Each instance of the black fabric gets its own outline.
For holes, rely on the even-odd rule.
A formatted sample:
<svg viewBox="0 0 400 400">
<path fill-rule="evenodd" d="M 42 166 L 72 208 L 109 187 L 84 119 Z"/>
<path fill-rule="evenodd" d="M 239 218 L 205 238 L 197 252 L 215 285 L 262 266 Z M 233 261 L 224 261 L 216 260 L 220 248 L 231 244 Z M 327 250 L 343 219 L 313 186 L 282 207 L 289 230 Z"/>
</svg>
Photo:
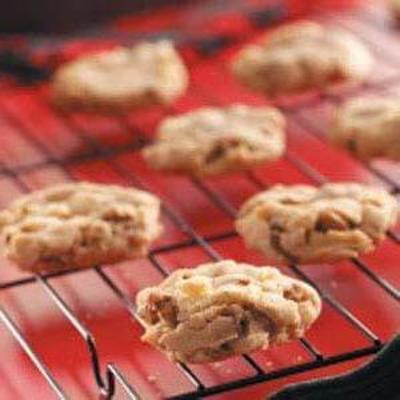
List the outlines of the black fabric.
<svg viewBox="0 0 400 400">
<path fill-rule="evenodd" d="M 315 380 L 303 383 L 290 385 L 268 399 L 273 400 L 400 400 L 400 335 L 399 335 L 380 351 L 374 360 L 359 369 L 347 374 L 325 379 Z"/>
</svg>

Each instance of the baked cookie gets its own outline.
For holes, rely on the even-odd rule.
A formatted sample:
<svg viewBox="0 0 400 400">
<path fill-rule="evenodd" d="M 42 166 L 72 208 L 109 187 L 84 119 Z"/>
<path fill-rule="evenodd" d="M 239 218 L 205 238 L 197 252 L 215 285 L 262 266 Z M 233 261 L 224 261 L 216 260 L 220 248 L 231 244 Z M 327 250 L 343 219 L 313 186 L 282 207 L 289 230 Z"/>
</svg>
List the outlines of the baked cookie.
<svg viewBox="0 0 400 400">
<path fill-rule="evenodd" d="M 62 108 L 80 108 L 107 111 L 123 111 L 131 107 L 153 104 L 168 104 L 172 102 L 186 90 L 188 83 L 188 73 L 179 55 L 169 41 L 161 41 L 156 43 L 142 43 L 130 48 L 120 47 L 110 51 L 84 57 L 61 66 L 55 73 L 52 84 L 54 102 Z"/>
<path fill-rule="evenodd" d="M 269 107 L 253 107 L 237 104 L 221 108 L 211 107 L 205 107 L 179 116 L 166 118 L 159 126 L 155 143 L 144 149 L 143 154 L 148 163 L 155 169 L 176 172 L 182 172 L 195 175 L 212 175 L 237 170 L 247 169 L 264 162 L 278 159 L 285 151 L 285 136 L 284 132 L 285 124 L 284 117 L 277 109 Z"/>
<path fill-rule="evenodd" d="M 232 64 L 233 73 L 239 80 L 253 89 L 263 91 L 272 96 L 302 91 L 307 89 L 324 87 L 334 82 L 349 80 L 358 81 L 364 79 L 370 70 L 372 62 L 372 58 L 369 52 L 360 41 L 351 34 L 340 30 L 326 28 L 314 22 L 302 22 L 279 28 L 258 43 L 246 47 L 237 55 Z"/>
<path fill-rule="evenodd" d="M 345 103 L 336 110 L 333 123 L 329 133 L 330 139 L 336 144 L 349 150 L 353 154 L 360 159 L 367 160 L 378 157 L 384 157 L 396 160 L 400 160 L 400 99 L 388 98 L 368 98 L 367 97 L 353 99 Z"/>
<path fill-rule="evenodd" d="M 236 223 L 237 230 L 249 247 L 263 252 L 272 259 L 289 263 L 314 263 L 333 262 L 357 256 L 374 250 L 378 243 L 384 239 L 386 231 L 396 223 L 398 215 L 398 206 L 395 198 L 382 189 L 354 183 L 330 183 L 317 188 L 312 186 L 302 185 L 285 186 L 277 185 L 266 191 L 256 195 L 246 202 L 240 211 Z"/>
<path fill-rule="evenodd" d="M 22 269 L 29 271 L 56 270 L 75 267 L 82 268 L 118 262 L 146 254 L 149 244 L 161 234 L 161 226 L 159 220 L 160 202 L 156 197 L 146 192 L 131 188 L 82 182 L 62 184 L 26 195 L 15 201 L 6 209 L 0 212 L 0 231 L 5 255 Z"/>
<path fill-rule="evenodd" d="M 219 262 L 204 264 L 193 269 L 181 269 L 176 271 L 158 286 L 147 288 L 138 293 L 137 299 L 138 313 L 145 325 L 145 332 L 142 339 L 165 353 L 171 360 L 192 363 L 212 362 L 302 337 L 306 331 L 317 318 L 321 309 L 321 301 L 316 291 L 307 284 L 282 274 L 274 267 L 258 267 L 229 260 Z"/>
</svg>

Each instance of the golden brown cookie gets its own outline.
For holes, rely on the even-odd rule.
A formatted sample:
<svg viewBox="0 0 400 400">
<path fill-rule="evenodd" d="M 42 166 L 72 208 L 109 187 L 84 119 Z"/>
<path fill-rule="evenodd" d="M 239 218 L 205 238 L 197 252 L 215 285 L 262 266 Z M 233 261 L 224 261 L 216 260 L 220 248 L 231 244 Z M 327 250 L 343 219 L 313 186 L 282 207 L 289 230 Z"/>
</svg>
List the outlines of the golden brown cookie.
<svg viewBox="0 0 400 400">
<path fill-rule="evenodd" d="M 371 69 L 372 58 L 369 52 L 360 41 L 351 34 L 340 30 L 327 28 L 313 22 L 301 22 L 277 29 L 258 43 L 245 47 L 233 60 L 232 69 L 235 76 L 241 81 L 252 89 L 262 91 L 272 96 L 302 91 L 307 89 L 324 87 L 334 82 L 345 81 L 359 81 L 364 79 Z"/>
<path fill-rule="evenodd" d="M 284 117 L 277 109 L 269 107 L 254 107 L 236 104 L 221 108 L 213 107 L 205 107 L 180 115 L 166 118 L 158 128 L 156 142 L 144 149 L 143 154 L 146 160 L 154 169 L 175 172 L 179 172 L 197 175 L 210 175 L 247 169 L 265 162 L 278 159 L 284 152 L 285 148 Z"/>
<path fill-rule="evenodd" d="M 330 130 L 329 135 L 332 142 L 349 150 L 352 154 L 361 159 L 368 160 L 379 157 L 383 157 L 395 160 L 400 160 L 400 99 L 390 98 L 377 98 L 361 97 L 346 102 L 336 110 L 333 123 Z"/>
<path fill-rule="evenodd" d="M 286 186 L 278 185 L 256 195 L 246 202 L 240 210 L 236 223 L 237 230 L 249 247 L 261 251 L 271 259 L 288 263 L 314 263 L 333 262 L 373 251 L 380 241 L 384 239 L 388 230 L 396 223 L 398 215 L 398 205 L 396 199 L 383 189 L 352 183 L 332 183 L 318 187 L 299 185 Z"/>
<path fill-rule="evenodd" d="M 62 108 L 70 108 L 100 111 L 123 111 L 131 107 L 143 106 L 153 104 L 170 104 L 186 90 L 188 83 L 188 73 L 181 58 L 169 41 L 161 41 L 155 43 L 145 42 L 130 48 L 119 47 L 113 50 L 83 57 L 62 66 L 57 70 L 53 78 L 52 86 L 54 102 Z"/>
<path fill-rule="evenodd" d="M 58 185 L 28 194 L 15 201 L 6 209 L 0 212 L 0 231 L 5 255 L 22 269 L 30 271 L 55 270 L 67 268 L 83 268 L 112 263 L 145 255 L 151 242 L 161 234 L 161 226 L 159 220 L 160 202 L 156 197 L 146 192 L 131 188 L 82 182 Z"/>
<path fill-rule="evenodd" d="M 275 267 L 258 267 L 229 260 L 205 264 L 193 269 L 179 269 L 158 286 L 147 288 L 138 293 L 137 299 L 138 313 L 144 322 L 146 331 L 142 339 L 165 353 L 171 360 L 192 363 L 200 363 L 211 362 L 289 341 L 303 336 L 305 332 L 317 318 L 321 309 L 321 301 L 316 291 L 309 285 L 298 280 L 281 274 Z"/>
</svg>

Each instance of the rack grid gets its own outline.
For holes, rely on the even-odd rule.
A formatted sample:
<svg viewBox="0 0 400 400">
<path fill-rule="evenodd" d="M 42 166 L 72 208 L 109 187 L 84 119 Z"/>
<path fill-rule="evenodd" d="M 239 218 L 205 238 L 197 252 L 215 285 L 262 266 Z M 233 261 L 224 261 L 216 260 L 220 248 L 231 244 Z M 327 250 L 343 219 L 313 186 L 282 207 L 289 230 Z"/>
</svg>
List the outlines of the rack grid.
<svg viewBox="0 0 400 400">
<path fill-rule="evenodd" d="M 338 14 L 317 15 L 317 19 L 352 31 L 366 41 L 378 59 L 377 74 L 360 87 L 335 87 L 323 92 L 315 92 L 274 101 L 248 91 L 234 82 L 227 72 L 226 62 L 236 49 L 257 35 L 264 28 L 259 18 L 250 21 L 248 31 L 229 41 L 210 34 L 182 47 L 192 74 L 192 83 L 188 94 L 170 109 L 154 108 L 113 117 L 62 113 L 49 106 L 49 91 L 47 83 L 27 87 L 6 83 L 0 96 L 0 125 L 4 133 L 0 141 L 0 182 L 7 182 L 10 193 L 3 192 L 4 202 L 41 184 L 42 180 L 33 181 L 26 178 L 53 170 L 57 171 L 55 181 L 89 179 L 134 185 L 154 192 L 163 199 L 163 217 L 167 225 L 165 240 L 153 247 L 147 259 L 146 266 L 165 278 L 171 271 L 170 257 L 192 258 L 191 254 L 201 251 L 203 260 L 216 260 L 237 255 L 244 259 L 257 257 L 241 248 L 232 223 L 242 198 L 280 181 L 289 183 L 306 182 L 317 184 L 331 180 L 352 179 L 382 185 L 396 195 L 400 193 L 400 174 L 398 166 L 385 162 L 361 163 L 345 153 L 330 146 L 324 137 L 329 111 L 339 102 L 354 95 L 366 93 L 378 94 L 391 93 L 400 81 L 400 59 L 393 51 L 395 31 L 389 26 L 382 30 L 382 17 L 367 9 Z M 181 112 L 203 105 L 222 105 L 234 102 L 257 104 L 276 104 L 283 110 L 289 122 L 287 155 L 279 162 L 232 176 L 207 179 L 166 177 L 149 171 L 140 160 L 139 150 L 151 140 L 154 127 L 163 116 Z M 290 265 L 285 271 L 308 282 L 318 290 L 329 313 L 344 322 L 353 335 L 361 335 L 363 345 L 331 354 L 321 349 L 312 333 L 297 343 L 307 359 L 275 369 L 267 368 L 268 354 L 245 355 L 237 360 L 248 373 L 236 378 L 208 384 L 196 367 L 183 364 L 170 364 L 187 382 L 189 389 L 182 392 L 177 388 L 165 397 L 172 399 L 194 399 L 223 394 L 259 383 L 273 381 L 349 361 L 362 359 L 377 352 L 388 339 L 387 334 L 381 334 L 343 297 L 343 293 L 335 294 L 335 288 L 327 288 L 321 271 L 328 266 L 305 266 Z M 0 279 L 0 293 L 35 285 L 43 292 L 86 347 L 87 359 L 97 391 L 92 397 L 111 398 L 121 389 L 124 397 L 135 399 L 147 398 L 113 359 L 102 360 L 95 335 L 81 316 L 57 288 L 56 280 L 68 276 L 80 276 L 81 270 L 68 270 L 52 273 L 32 275 L 23 274 L 14 279 Z M 389 235 L 384 251 L 374 256 L 351 260 L 342 266 L 374 286 L 374 290 L 398 309 L 400 296 L 397 286 L 400 280 L 394 260 L 400 260 L 399 231 L 395 228 Z M 0 321 L 46 382 L 56 398 L 67 399 L 70 395 L 31 342 L 29 336 L 2 303 L 0 307 Z M 112 273 L 113 267 L 99 266 L 85 273 L 95 274 L 133 321 L 140 323 L 135 310 L 134 296 L 122 287 Z M 383 45 L 374 38 L 375 30 L 386 37 Z M 317 331 L 321 335 L 329 335 L 333 332 L 325 325 Z M 206 218 L 211 208 L 213 214 Z"/>
</svg>

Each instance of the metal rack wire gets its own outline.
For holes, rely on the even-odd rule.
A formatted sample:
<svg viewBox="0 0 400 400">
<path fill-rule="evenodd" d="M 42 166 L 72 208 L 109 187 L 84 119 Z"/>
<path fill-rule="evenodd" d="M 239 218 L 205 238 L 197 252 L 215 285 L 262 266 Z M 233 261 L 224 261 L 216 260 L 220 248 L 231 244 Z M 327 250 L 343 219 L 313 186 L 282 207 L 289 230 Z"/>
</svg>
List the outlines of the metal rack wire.
<svg viewBox="0 0 400 400">
<path fill-rule="evenodd" d="M 267 372 L 252 356 L 244 355 L 241 360 L 252 370 L 252 375 L 213 386 L 206 385 L 190 366 L 181 363 L 177 365 L 192 387 L 190 391 L 172 396 L 170 399 L 195 399 L 221 393 L 259 383 L 276 379 L 354 359 L 377 352 L 383 345 L 381 338 L 361 321 L 335 297 L 325 291 L 299 266 L 291 264 L 290 269 L 293 274 L 308 282 L 318 290 L 323 300 L 327 304 L 367 340 L 368 344 L 364 347 L 334 355 L 326 355 L 307 339 L 301 339 L 299 343 L 309 356 L 310 361 Z M 115 161 L 115 155 L 138 151 L 149 140 L 139 127 L 133 127 L 124 116 L 118 118 L 117 122 L 131 133 L 130 144 L 110 149 L 89 135 L 87 131 L 74 123 L 68 115 L 57 115 L 64 123 L 89 149 L 89 153 L 73 157 L 58 158 L 41 142 L 32 135 L 8 109 L 1 107 L 0 115 L 8 120 L 28 142 L 47 157 L 43 162 L 21 167 L 11 168 L 0 164 L 0 174 L 9 177 L 24 193 L 30 189 L 20 175 L 46 166 L 58 166 L 65 174 L 66 179 L 73 179 L 67 167 L 75 164 L 95 160 L 105 160 L 127 183 L 147 189 L 146 183 L 130 169 Z M 52 279 L 58 276 L 79 273 L 78 269 L 36 275 L 6 282 L 0 284 L 0 290 L 34 284 L 41 288 L 62 314 L 67 322 L 81 338 L 87 347 L 88 357 L 99 394 L 103 398 L 113 398 L 117 384 L 130 399 L 141 399 L 132 382 L 127 380 L 117 366 L 110 362 L 102 369 L 95 337 L 75 313 L 53 284 Z M 236 236 L 235 232 L 229 231 L 216 235 L 205 236 L 200 234 L 168 204 L 164 202 L 163 213 L 178 230 L 185 233 L 187 237 L 181 241 L 153 248 L 148 257 L 151 266 L 165 277 L 170 273 L 156 255 L 196 246 L 202 249 L 210 260 L 218 260 L 222 257 L 215 248 L 216 243 Z M 67 400 L 68 395 L 54 376 L 22 331 L 12 319 L 6 309 L 0 307 L 0 321 L 14 338 L 46 381 L 56 397 Z M 313 102 L 318 103 L 322 100 L 332 102 L 336 101 L 335 95 L 325 94 L 314 99 L 299 102 L 289 107 L 284 107 L 287 117 L 304 130 L 304 135 L 312 135 L 323 142 L 323 137 L 301 117 L 299 111 Z M 101 265 L 92 270 L 110 290 L 131 317 L 140 323 L 132 300 Z M 192 179 L 191 184 L 204 194 L 208 200 L 230 218 L 235 216 L 236 210 L 233 204 L 204 181 L 199 179 Z M 399 291 L 389 282 L 379 275 L 363 261 L 354 259 L 352 265 L 399 303 L 400 297 Z M 286 161 L 316 184 L 326 181 L 326 177 L 295 153 L 289 152 L 286 156 Z M 370 166 L 363 165 L 380 180 L 384 180 L 393 193 L 400 193 L 400 183 Z M 219 97 L 208 94 L 200 87 L 195 89 L 191 95 L 196 96 L 200 102 L 219 104 Z M 268 183 L 260 180 L 254 173 L 250 172 L 244 176 L 261 191 Z M 47 102 L 45 94 L 38 89 L 37 96 L 38 101 Z M 207 54 L 199 54 L 199 62 L 208 61 Z M 219 50 L 223 50 L 229 43 L 220 40 Z M 386 86 L 387 80 L 373 86 L 378 89 Z M 397 235 L 393 233 L 389 238 L 398 244 Z M 214 68 L 221 68 L 217 61 Z M 173 109 L 168 112 L 177 112 Z"/>
</svg>

